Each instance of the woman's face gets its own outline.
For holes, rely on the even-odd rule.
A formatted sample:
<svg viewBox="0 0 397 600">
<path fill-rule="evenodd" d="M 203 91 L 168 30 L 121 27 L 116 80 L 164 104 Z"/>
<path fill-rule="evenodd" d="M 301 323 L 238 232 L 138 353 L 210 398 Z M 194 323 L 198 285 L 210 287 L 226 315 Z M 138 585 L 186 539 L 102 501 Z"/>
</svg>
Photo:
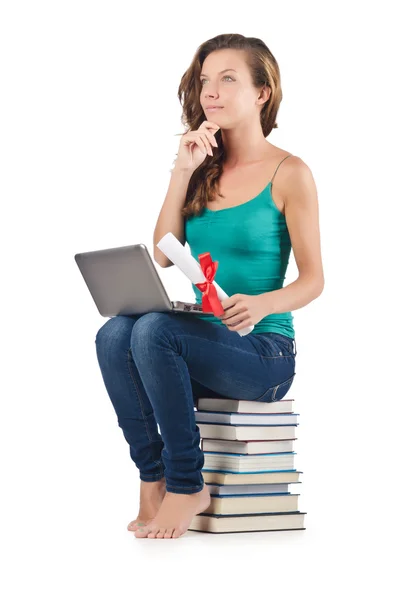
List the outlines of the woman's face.
<svg viewBox="0 0 397 600">
<path fill-rule="evenodd" d="M 224 49 L 215 51 L 207 56 L 202 66 L 200 77 L 201 86 L 200 101 L 207 120 L 214 122 L 224 129 L 230 128 L 243 121 L 257 118 L 258 112 L 263 106 L 263 102 L 258 104 L 259 91 L 253 86 L 250 73 L 245 60 L 245 53 L 237 50 Z M 219 106 L 223 108 L 213 110 L 208 109 L 210 105 Z"/>
</svg>

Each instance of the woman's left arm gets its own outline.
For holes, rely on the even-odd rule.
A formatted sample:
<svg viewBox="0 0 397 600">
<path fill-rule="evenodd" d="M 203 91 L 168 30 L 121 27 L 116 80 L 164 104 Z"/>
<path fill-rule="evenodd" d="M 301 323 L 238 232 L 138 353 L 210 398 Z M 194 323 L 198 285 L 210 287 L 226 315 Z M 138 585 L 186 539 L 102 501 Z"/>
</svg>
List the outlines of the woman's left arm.
<svg viewBox="0 0 397 600">
<path fill-rule="evenodd" d="M 324 286 L 324 277 L 321 254 L 319 219 L 319 209 L 316 186 L 310 169 L 299 157 L 293 156 L 283 163 L 284 168 L 279 170 L 278 182 L 280 191 L 284 201 L 286 221 L 299 274 L 298 278 L 290 284 L 280 289 L 260 294 L 266 306 L 268 314 L 277 313 L 282 313 L 298 309 L 308 304 L 322 293 Z"/>
<path fill-rule="evenodd" d="M 324 286 L 324 277 L 321 256 L 319 224 L 319 211 L 316 186 L 309 168 L 300 158 L 293 156 L 283 163 L 283 174 L 279 173 L 278 180 L 278 186 L 284 201 L 284 211 L 292 247 L 299 272 L 298 278 L 290 284 L 280 289 L 256 295 L 236 294 L 227 298 L 221 302 L 225 312 L 218 318 L 232 331 L 238 331 L 248 326 L 254 325 L 268 315 L 276 313 L 282 313 L 296 310 L 308 304 L 322 293 Z"/>
</svg>

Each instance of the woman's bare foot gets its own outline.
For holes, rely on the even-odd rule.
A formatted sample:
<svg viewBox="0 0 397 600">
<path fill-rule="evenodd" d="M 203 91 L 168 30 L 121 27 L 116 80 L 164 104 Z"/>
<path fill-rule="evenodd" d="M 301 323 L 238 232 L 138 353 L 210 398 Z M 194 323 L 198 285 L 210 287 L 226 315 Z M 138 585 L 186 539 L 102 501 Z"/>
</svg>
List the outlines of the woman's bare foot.
<svg viewBox="0 0 397 600">
<path fill-rule="evenodd" d="M 130 522 L 127 528 L 130 531 L 136 531 L 138 527 L 148 525 L 156 515 L 160 508 L 166 492 L 166 485 L 165 478 L 154 482 L 146 482 L 141 480 L 140 495 L 140 505 L 138 517 L 134 520 Z"/>
<path fill-rule="evenodd" d="M 151 538 L 179 538 L 187 531 L 194 516 L 205 510 L 210 505 L 211 499 L 207 485 L 205 483 L 203 488 L 200 492 L 192 494 L 179 494 L 166 491 L 164 499 L 158 512 L 154 519 L 149 523 L 142 527 L 135 530 L 135 537 L 140 538 L 146 537 Z"/>
</svg>

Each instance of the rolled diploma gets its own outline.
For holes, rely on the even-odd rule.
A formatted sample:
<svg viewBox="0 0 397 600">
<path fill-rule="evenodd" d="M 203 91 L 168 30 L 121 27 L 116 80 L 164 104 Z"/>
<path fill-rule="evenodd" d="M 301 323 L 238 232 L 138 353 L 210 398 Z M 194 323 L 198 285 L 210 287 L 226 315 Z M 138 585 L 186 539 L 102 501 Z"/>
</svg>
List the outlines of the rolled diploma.
<svg viewBox="0 0 397 600">
<path fill-rule="evenodd" d="M 203 283 L 205 280 L 200 264 L 170 231 L 158 242 L 157 247 L 185 274 L 193 284 L 199 283 Z M 215 280 L 213 281 L 219 300 L 221 301 L 229 297 L 219 285 L 218 285 Z M 254 326 L 249 326 L 236 332 L 241 336 L 249 334 L 254 328 Z"/>
</svg>

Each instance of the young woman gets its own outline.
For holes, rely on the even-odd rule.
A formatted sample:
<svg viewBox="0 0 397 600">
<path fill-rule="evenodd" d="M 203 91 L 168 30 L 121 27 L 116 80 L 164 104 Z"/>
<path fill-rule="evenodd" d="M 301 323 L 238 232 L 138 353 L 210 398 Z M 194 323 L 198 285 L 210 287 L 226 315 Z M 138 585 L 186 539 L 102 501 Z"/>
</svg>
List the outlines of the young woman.
<svg viewBox="0 0 397 600">
<path fill-rule="evenodd" d="M 119 316 L 109 319 L 99 330 L 96 337 L 97 356 L 105 385 L 141 480 L 139 515 L 128 527 L 137 537 L 178 538 L 186 532 L 194 516 L 209 507 L 210 496 L 201 473 L 204 461 L 200 445 L 200 431 L 195 422 L 194 406 L 199 396 L 224 397 L 269 402 L 282 400 L 294 380 L 296 350 L 292 311 L 305 306 L 321 294 L 324 284 L 321 255 L 317 193 L 310 169 L 301 159 L 269 143 L 266 138 L 276 125 L 276 117 L 282 97 L 279 69 L 274 56 L 261 40 L 233 34 L 218 36 L 202 44 L 182 78 L 178 92 L 183 107 L 184 123 L 189 129 L 182 136 L 167 194 L 154 231 L 154 258 L 163 268 L 173 265 L 155 245 L 170 230 L 183 244 L 187 241 L 196 260 L 201 252 L 208 252 L 219 264 L 215 279 L 230 297 L 222 302 L 224 313 L 220 318 L 208 313 L 199 315 L 154 312 L 133 316 Z M 292 284 L 282 288 L 292 246 L 300 275 Z M 237 332 L 249 325 L 255 325 L 251 334 L 240 336 Z M 193 285 L 197 302 L 201 302 L 201 292 Z"/>
</svg>

